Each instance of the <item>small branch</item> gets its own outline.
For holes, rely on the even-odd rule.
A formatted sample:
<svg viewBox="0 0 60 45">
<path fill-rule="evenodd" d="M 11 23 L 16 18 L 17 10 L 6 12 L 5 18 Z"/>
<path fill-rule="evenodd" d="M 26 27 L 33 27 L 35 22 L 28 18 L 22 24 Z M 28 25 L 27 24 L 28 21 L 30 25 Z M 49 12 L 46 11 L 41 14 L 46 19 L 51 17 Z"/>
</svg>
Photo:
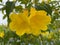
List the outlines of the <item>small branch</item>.
<svg viewBox="0 0 60 45">
<path fill-rule="evenodd" d="M 6 5 L 0 4 L 1 6 L 5 6 Z"/>
</svg>

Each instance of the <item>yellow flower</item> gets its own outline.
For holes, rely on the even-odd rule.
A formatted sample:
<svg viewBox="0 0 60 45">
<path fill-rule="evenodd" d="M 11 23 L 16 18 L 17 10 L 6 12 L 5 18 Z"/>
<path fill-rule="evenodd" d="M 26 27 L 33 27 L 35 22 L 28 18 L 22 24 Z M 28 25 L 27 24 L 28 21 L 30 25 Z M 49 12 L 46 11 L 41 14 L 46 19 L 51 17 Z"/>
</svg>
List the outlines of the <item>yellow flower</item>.
<svg viewBox="0 0 60 45">
<path fill-rule="evenodd" d="M 47 30 L 47 25 L 50 24 L 51 18 L 51 17 L 46 14 L 48 13 L 43 10 L 37 11 L 36 12 L 35 8 L 31 8 L 31 10 L 30 14 L 31 14 L 29 18 L 30 24 L 32 28 L 33 29 L 38 31 L 39 30 Z"/>
<path fill-rule="evenodd" d="M 48 13 L 43 10 L 38 11 L 34 8 L 31 8 L 29 19 L 31 28 L 33 29 L 31 30 L 32 34 L 37 35 L 41 34 L 40 33 L 40 30 L 44 30 L 43 31 L 47 30 L 47 25 L 50 24 L 51 18 L 51 17 L 46 14 Z"/>
<path fill-rule="evenodd" d="M 29 33 L 30 32 L 30 28 L 28 22 L 27 17 L 24 16 L 26 15 L 22 15 L 22 13 L 17 14 L 13 13 L 10 15 L 11 22 L 9 26 L 12 31 L 16 31 L 16 34 L 21 36 L 22 35 L 25 33 Z"/>
<path fill-rule="evenodd" d="M 0 37 L 3 38 L 4 34 L 4 32 L 0 32 Z"/>
<path fill-rule="evenodd" d="M 48 13 L 43 10 L 38 11 L 34 8 L 31 8 L 30 12 L 30 16 L 28 16 L 29 14 L 27 10 L 25 10 L 22 12 L 17 14 L 15 13 L 10 14 L 10 17 L 11 21 L 9 26 L 12 31 L 16 31 L 16 34 L 21 36 L 22 35 L 25 33 L 29 34 L 38 35 L 40 34 L 41 30 L 47 30 L 47 25 L 50 24 L 51 19 L 50 16 L 49 16 L 46 14 Z"/>
</svg>

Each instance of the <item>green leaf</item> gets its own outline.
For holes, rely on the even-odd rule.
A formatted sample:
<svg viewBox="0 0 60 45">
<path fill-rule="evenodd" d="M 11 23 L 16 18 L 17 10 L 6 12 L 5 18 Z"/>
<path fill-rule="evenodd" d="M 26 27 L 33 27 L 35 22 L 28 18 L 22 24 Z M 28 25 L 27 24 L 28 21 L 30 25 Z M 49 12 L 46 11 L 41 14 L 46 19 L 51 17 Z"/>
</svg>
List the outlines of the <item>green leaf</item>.
<svg viewBox="0 0 60 45">
<path fill-rule="evenodd" d="M 1 3 L 3 1 L 1 0 L 0 0 Z"/>
<path fill-rule="evenodd" d="M 45 9 L 51 16 L 52 10 L 52 9 L 49 4 L 45 4 L 44 2 L 44 7 L 47 9 Z"/>
<path fill-rule="evenodd" d="M 13 10 L 15 6 L 15 3 L 13 2 L 7 1 L 6 4 L 6 14 L 9 15 Z"/>
<path fill-rule="evenodd" d="M 8 16 L 6 15 L 4 15 L 3 18 L 4 19 Z"/>
<path fill-rule="evenodd" d="M 44 10 L 49 14 L 51 15 L 52 11 L 52 9 L 49 4 L 44 3 L 40 3 L 40 4 L 35 6 L 36 9 L 39 10 Z"/>
<path fill-rule="evenodd" d="M 3 8 L 1 8 L 3 15 L 4 13 L 5 8 L 6 9 L 5 5 Z"/>
</svg>

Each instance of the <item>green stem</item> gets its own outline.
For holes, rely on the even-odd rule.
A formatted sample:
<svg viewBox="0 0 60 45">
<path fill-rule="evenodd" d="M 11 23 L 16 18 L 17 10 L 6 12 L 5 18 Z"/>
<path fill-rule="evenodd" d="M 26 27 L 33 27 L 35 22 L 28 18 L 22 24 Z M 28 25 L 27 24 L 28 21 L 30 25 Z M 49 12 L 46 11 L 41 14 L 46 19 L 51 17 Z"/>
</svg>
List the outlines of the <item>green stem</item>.
<svg viewBox="0 0 60 45">
<path fill-rule="evenodd" d="M 9 20 L 9 15 L 7 15 L 7 24 L 8 28 L 9 26 L 10 20 L 9 22 L 10 18 Z"/>
</svg>

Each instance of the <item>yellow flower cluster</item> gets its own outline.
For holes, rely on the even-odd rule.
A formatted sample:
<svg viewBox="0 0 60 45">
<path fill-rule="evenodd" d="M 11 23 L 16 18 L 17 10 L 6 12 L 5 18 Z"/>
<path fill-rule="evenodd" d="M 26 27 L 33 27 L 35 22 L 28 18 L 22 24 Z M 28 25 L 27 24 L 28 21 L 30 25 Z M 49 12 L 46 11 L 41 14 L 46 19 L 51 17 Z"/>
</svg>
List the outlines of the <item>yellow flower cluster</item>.
<svg viewBox="0 0 60 45">
<path fill-rule="evenodd" d="M 43 31 L 47 30 L 47 25 L 50 24 L 51 18 L 51 17 L 46 14 L 48 13 L 43 10 L 38 11 L 34 8 L 31 8 L 30 12 L 30 16 L 28 16 L 29 14 L 27 10 L 25 10 L 22 12 L 17 14 L 15 13 L 11 13 L 10 16 L 11 21 L 9 26 L 12 31 L 16 31 L 16 34 L 21 36 L 22 35 L 25 33 L 29 34 L 38 35 L 39 35 L 41 30 L 45 30 Z"/>
</svg>

